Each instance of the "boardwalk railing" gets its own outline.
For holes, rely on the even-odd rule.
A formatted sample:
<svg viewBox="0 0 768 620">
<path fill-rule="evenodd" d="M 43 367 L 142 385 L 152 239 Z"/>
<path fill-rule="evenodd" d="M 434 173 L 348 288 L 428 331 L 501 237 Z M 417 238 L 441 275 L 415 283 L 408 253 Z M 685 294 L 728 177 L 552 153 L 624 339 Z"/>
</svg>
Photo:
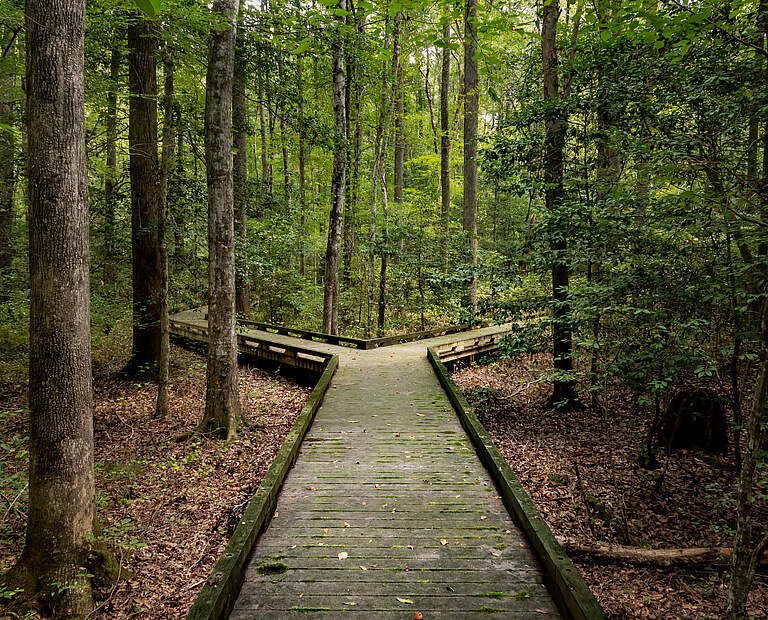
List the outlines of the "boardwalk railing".
<svg viewBox="0 0 768 620">
<path fill-rule="evenodd" d="M 333 335 L 325 333 L 299 329 L 268 323 L 257 322 L 246 320 L 239 320 L 238 323 L 244 326 L 251 327 L 262 331 L 314 341 L 366 350 L 408 342 L 412 342 L 429 338 L 457 333 L 471 329 L 471 326 L 464 324 L 441 327 L 415 332 L 369 339 L 364 339 Z"/>
<path fill-rule="evenodd" d="M 237 334 L 238 348 L 240 352 L 256 359 L 285 365 L 319 375 L 324 371 L 328 362 L 332 355 L 288 345 L 266 342 L 248 334 Z M 170 319 L 170 331 L 175 336 L 208 343 L 208 327 Z"/>
<path fill-rule="evenodd" d="M 324 362 L 324 370 L 292 428 L 288 434 L 259 487 L 251 499 L 223 554 L 214 567 L 188 615 L 186 620 L 218 620 L 228 617 L 242 585 L 248 557 L 260 533 L 267 528 L 274 513 L 278 492 L 288 472 L 296 459 L 303 439 L 310 427 L 321 404 L 338 365 L 338 356 L 330 354 Z"/>
<path fill-rule="evenodd" d="M 605 620 L 606 616 L 600 605 L 536 508 L 531 498 L 525 490 L 487 432 L 460 390 L 452 380 L 442 360 L 444 353 L 448 359 L 457 354 L 448 347 L 428 348 L 427 355 L 443 388 L 457 413 L 461 423 L 475 447 L 476 452 L 496 483 L 501 493 L 504 505 L 527 536 L 543 566 L 546 582 L 550 593 L 565 617 L 575 620 Z M 477 343 L 478 348 L 488 347 L 489 343 Z"/>
<path fill-rule="evenodd" d="M 452 342 L 447 344 L 434 347 L 434 350 L 442 363 L 451 363 L 464 358 L 477 356 L 484 353 L 488 353 L 499 349 L 502 341 L 508 334 L 504 332 L 494 334 L 484 335 Z"/>
</svg>

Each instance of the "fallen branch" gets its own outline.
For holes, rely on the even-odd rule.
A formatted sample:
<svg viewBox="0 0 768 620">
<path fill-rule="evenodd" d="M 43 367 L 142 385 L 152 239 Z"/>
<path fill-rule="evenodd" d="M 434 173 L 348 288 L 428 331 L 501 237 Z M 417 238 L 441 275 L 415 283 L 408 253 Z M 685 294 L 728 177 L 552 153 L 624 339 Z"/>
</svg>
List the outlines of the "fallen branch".
<svg viewBox="0 0 768 620">
<path fill-rule="evenodd" d="M 643 566 L 669 567 L 674 566 L 684 567 L 705 566 L 730 566 L 733 549 L 725 547 L 708 547 L 653 549 L 612 544 L 603 545 L 586 543 L 580 540 L 572 538 L 558 537 L 558 541 L 565 549 L 569 555 L 575 558 L 587 558 L 599 564 L 617 564 L 624 563 Z M 760 568 L 768 566 L 768 551 L 763 551 L 757 564 Z"/>
</svg>

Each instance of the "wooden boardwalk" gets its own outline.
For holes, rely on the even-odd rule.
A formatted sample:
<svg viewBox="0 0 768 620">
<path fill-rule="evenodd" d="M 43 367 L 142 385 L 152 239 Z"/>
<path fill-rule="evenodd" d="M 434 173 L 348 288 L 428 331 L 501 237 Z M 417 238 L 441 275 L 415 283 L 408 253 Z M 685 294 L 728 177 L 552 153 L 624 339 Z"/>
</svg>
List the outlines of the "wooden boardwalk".
<svg viewBox="0 0 768 620">
<path fill-rule="evenodd" d="M 280 493 L 274 518 L 257 543 L 245 575 L 245 582 L 230 617 L 236 620 L 282 618 L 413 618 L 421 613 L 425 619 L 486 617 L 523 618 L 561 617 L 543 582 L 542 572 L 526 540 L 510 518 L 490 477 L 479 460 L 425 356 L 426 347 L 451 343 L 470 334 L 447 336 L 368 351 L 357 350 L 258 332 L 258 337 L 279 344 L 291 344 L 340 356 L 339 368 Z M 473 331 L 473 335 L 493 334 L 497 327 Z M 201 322 L 201 317 L 177 315 L 176 319 Z"/>
</svg>

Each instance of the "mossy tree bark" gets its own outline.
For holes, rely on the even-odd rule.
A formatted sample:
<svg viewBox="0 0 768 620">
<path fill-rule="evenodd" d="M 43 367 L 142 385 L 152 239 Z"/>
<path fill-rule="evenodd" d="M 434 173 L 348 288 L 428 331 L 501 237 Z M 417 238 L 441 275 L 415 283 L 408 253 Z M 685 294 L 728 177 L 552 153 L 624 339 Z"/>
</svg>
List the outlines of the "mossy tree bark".
<svg viewBox="0 0 768 620">
<path fill-rule="evenodd" d="M 208 315 L 209 336 L 207 366 L 207 384 L 205 413 L 199 428 L 200 432 L 210 432 L 228 439 L 234 436 L 238 411 L 238 380 L 236 326 L 234 210 L 230 113 L 232 105 L 234 63 L 238 8 L 238 0 L 215 0 L 212 10 L 217 22 L 212 29 L 206 83 L 205 146 L 208 194 L 208 231 L 209 265 Z"/>
<path fill-rule="evenodd" d="M 62 2 L 50 0 L 29 0 L 26 5 L 28 156 L 30 297 L 30 356 L 29 379 L 30 429 L 29 509 L 24 549 L 15 567 L 3 578 L 7 587 L 22 587 L 31 595 L 38 594 L 45 611 L 63 619 L 81 616 L 93 608 L 90 579 L 86 567 L 94 521 L 94 462 L 92 421 L 89 262 L 89 233 L 84 114 L 84 48 L 85 0 Z"/>
</svg>

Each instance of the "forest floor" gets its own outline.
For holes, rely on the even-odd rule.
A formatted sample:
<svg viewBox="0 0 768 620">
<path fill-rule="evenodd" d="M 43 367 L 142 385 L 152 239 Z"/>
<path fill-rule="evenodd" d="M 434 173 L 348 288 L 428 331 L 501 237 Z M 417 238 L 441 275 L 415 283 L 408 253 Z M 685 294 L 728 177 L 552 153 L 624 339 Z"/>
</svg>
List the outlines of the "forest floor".
<svg viewBox="0 0 768 620">
<path fill-rule="evenodd" d="M 626 527 L 634 545 L 658 548 L 731 546 L 735 518 L 736 476 L 733 461 L 695 451 L 673 452 L 660 489 L 656 490 L 656 478 L 667 460 L 660 456 L 662 468 L 653 471 L 640 468 L 638 460 L 653 414 L 635 405 L 630 393 L 615 386 L 602 396 L 603 416 L 588 407 L 567 413 L 547 410 L 552 384 L 539 380 L 541 373 L 551 368 L 551 357 L 538 354 L 456 369 L 452 377 L 475 407 L 476 412 L 556 536 L 574 538 L 584 542 L 618 542 L 616 531 Z M 704 567 L 700 569 L 651 568 L 616 565 L 600 566 L 588 561 L 576 561 L 582 575 L 610 617 L 618 619 L 723 618 L 727 594 L 727 570 Z M 750 616 L 757 618 L 768 618 L 768 576 L 765 572 L 757 574 L 750 597 Z M 577 466 L 584 490 L 598 498 L 614 517 L 614 521 L 595 518 L 591 527 L 577 479 Z M 768 523 L 768 507 L 765 502 L 758 506 L 757 523 Z"/>
<path fill-rule="evenodd" d="M 151 384 L 117 380 L 97 371 L 94 380 L 94 416 L 96 455 L 97 505 L 106 543 L 116 551 L 124 578 L 115 587 L 99 593 L 99 608 L 91 618 L 184 618 L 239 520 L 311 391 L 277 374 L 240 366 L 240 397 L 244 418 L 235 441 L 228 443 L 202 436 L 180 443 L 175 439 L 195 426 L 203 414 L 205 394 L 205 356 L 175 347 L 171 350 L 170 415 L 163 420 L 154 417 L 156 388 Z M 0 484 L 3 514 L 0 518 L 0 573 L 10 568 L 22 547 L 26 510 L 27 431 L 28 415 L 24 396 L 16 390 L 0 394 Z"/>
</svg>

